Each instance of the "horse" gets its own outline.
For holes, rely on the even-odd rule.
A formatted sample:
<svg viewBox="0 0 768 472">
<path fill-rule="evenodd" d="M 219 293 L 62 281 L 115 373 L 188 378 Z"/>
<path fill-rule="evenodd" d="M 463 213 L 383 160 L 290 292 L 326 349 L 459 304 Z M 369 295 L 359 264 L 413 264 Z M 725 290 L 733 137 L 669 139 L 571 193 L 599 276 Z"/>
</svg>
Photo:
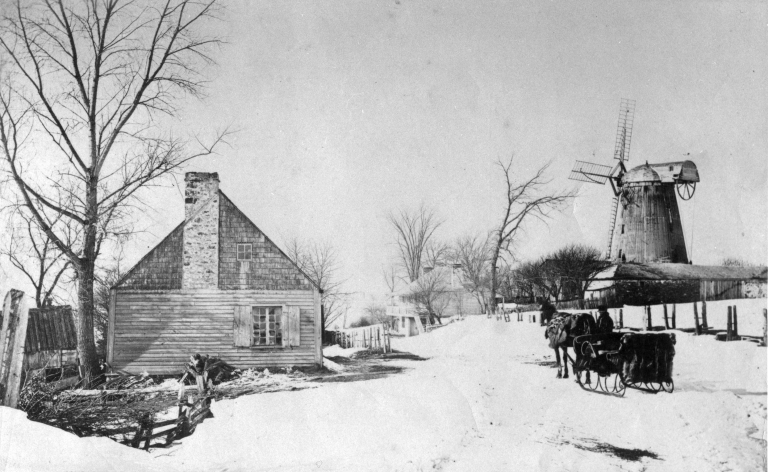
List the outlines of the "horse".
<svg viewBox="0 0 768 472">
<path fill-rule="evenodd" d="M 594 318 L 588 313 L 575 314 L 561 313 L 555 313 L 548 325 L 545 331 L 545 339 L 549 339 L 549 346 L 555 351 L 558 370 L 557 378 L 569 378 L 567 361 L 568 357 L 567 350 L 569 346 L 573 345 L 574 338 L 578 336 L 595 333 L 596 324 Z M 575 352 L 575 358 L 572 362 L 578 361 L 581 356 L 581 352 Z M 560 348 L 563 352 L 562 368 L 561 365 Z M 562 370 L 563 366 L 565 371 L 563 376 Z"/>
</svg>

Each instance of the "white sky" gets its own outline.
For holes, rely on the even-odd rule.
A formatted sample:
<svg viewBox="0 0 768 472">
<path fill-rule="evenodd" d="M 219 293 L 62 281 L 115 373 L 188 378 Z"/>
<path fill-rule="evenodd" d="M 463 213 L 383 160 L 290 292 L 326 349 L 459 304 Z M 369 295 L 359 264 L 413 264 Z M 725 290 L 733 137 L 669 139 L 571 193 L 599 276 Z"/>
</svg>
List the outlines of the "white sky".
<svg viewBox="0 0 768 472">
<path fill-rule="evenodd" d="M 765 4 L 760 2 L 490 2 L 400 1 L 250 2 L 231 1 L 218 28 L 228 39 L 208 77 L 211 81 L 205 102 L 190 101 L 182 107 L 175 126 L 190 132 L 233 126 L 241 130 L 218 156 L 195 161 L 187 170 L 219 172 L 222 190 L 274 240 L 285 234 L 332 242 L 340 254 L 349 290 L 383 292 L 381 269 L 393 255 L 393 235 L 384 218 L 388 210 L 432 204 L 446 221 L 437 236 L 449 240 L 466 233 L 485 233 L 502 216 L 503 177 L 493 161 L 516 154 L 515 168 L 523 178 L 550 158 L 553 189 L 579 186 L 566 178 L 576 158 L 611 165 L 620 98 L 637 100 L 630 165 L 690 159 L 697 164 L 702 180 L 692 201 L 681 203 L 684 228 L 695 264 L 715 264 L 724 256 L 738 256 L 757 262 L 766 262 L 768 114 Z M 611 189 L 584 183 L 574 204 L 546 226 L 531 225 L 519 245 L 521 258 L 536 257 L 571 241 L 604 246 Z M 183 202 L 179 189 L 153 189 L 149 199 L 156 209 L 142 216 L 147 231 L 127 251 L 130 262 L 137 260 L 183 219 Z"/>
</svg>

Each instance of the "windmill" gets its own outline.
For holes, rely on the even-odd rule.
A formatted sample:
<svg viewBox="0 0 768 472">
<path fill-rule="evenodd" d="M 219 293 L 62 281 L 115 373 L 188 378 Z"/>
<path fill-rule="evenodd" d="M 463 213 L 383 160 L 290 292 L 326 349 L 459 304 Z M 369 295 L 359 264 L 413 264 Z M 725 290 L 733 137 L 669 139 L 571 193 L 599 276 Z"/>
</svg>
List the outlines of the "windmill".
<svg viewBox="0 0 768 472">
<path fill-rule="evenodd" d="M 637 166 L 628 171 L 624 163 L 628 163 L 635 108 L 635 100 L 622 99 L 620 108 L 614 156 L 618 163 L 612 166 L 577 160 L 568 179 L 603 185 L 608 181 L 613 191 L 605 259 L 617 262 L 660 262 L 689 263 L 676 194 L 683 200 L 689 200 L 694 194 L 699 177 L 696 165 L 690 160 Z"/>
</svg>

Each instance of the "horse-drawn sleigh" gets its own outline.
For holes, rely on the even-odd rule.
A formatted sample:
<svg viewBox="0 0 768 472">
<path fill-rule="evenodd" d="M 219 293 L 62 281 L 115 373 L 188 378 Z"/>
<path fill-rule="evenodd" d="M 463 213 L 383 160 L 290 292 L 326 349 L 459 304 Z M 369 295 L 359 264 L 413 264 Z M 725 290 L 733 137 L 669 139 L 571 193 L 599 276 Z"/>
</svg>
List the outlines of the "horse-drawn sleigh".
<svg viewBox="0 0 768 472">
<path fill-rule="evenodd" d="M 617 332 L 597 333 L 595 321 L 590 314 L 576 314 L 558 313 L 547 326 L 545 336 L 549 341 L 550 347 L 555 350 L 558 369 L 558 377 L 568 378 L 568 360 L 570 360 L 578 383 L 585 390 L 623 397 L 628 387 L 654 393 L 662 391 L 670 393 L 674 390 L 672 372 L 676 341 L 674 333 L 641 333 L 629 331 Z M 567 347 L 573 347 L 574 360 L 567 353 Z M 562 363 L 566 375 L 561 374 L 561 359 L 559 349 L 563 352 Z"/>
</svg>

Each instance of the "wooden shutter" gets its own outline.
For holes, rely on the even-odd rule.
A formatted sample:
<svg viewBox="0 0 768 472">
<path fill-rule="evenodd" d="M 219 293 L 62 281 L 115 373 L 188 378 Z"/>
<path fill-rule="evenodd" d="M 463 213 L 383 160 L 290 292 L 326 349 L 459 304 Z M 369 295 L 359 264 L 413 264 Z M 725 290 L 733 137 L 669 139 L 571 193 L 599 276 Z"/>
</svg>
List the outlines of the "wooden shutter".
<svg viewBox="0 0 768 472">
<path fill-rule="evenodd" d="M 280 318 L 280 322 L 282 330 L 282 346 L 286 347 L 290 346 L 289 333 L 289 325 L 290 321 L 289 318 L 288 311 L 290 307 L 283 305 L 281 309 Z"/>
<path fill-rule="evenodd" d="M 300 306 L 289 306 L 289 337 L 291 346 L 300 346 Z"/>
<path fill-rule="evenodd" d="M 234 345 L 240 347 L 250 347 L 253 329 L 251 311 L 250 306 L 236 306 L 234 313 Z"/>
</svg>

